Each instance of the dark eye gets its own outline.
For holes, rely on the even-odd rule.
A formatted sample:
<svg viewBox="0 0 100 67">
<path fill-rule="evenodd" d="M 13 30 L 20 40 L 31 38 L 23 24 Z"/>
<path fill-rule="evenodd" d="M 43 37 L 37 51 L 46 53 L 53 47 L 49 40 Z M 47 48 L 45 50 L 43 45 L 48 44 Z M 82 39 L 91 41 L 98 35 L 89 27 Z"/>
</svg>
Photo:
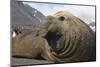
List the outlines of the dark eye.
<svg viewBox="0 0 100 67">
<path fill-rule="evenodd" d="M 65 19 L 65 17 L 64 16 L 60 16 L 59 19 L 59 20 L 64 21 Z"/>
</svg>

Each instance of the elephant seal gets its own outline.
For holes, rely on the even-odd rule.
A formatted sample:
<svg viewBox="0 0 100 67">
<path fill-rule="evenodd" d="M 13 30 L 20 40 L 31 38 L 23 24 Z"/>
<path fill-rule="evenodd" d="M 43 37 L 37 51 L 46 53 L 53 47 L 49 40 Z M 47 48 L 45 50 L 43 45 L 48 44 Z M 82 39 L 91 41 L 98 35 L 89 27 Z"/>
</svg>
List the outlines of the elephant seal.
<svg viewBox="0 0 100 67">
<path fill-rule="evenodd" d="M 37 56 L 38 55 L 42 57 L 43 59 L 51 61 L 55 63 L 71 62 L 75 62 L 94 61 L 96 60 L 96 45 L 95 40 L 96 42 L 95 34 L 86 23 L 77 17 L 68 12 L 64 11 L 60 11 L 58 12 L 52 16 L 47 16 L 46 18 L 46 22 L 35 29 L 35 31 L 27 34 L 26 35 L 24 34 L 19 35 L 13 39 L 12 44 L 12 55 L 15 56 L 19 56 L 32 58 L 36 58 Z M 23 36 L 24 35 L 26 36 Z"/>
</svg>

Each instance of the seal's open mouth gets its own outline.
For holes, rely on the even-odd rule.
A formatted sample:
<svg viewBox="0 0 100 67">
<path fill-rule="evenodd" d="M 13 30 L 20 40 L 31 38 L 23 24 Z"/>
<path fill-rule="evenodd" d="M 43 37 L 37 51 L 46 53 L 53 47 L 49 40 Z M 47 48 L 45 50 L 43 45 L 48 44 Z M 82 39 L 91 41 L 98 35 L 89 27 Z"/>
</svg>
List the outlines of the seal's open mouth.
<svg viewBox="0 0 100 67">
<path fill-rule="evenodd" d="M 57 50 L 57 46 L 59 46 L 58 43 L 59 42 L 61 37 L 62 37 L 61 31 L 57 31 L 59 30 L 54 31 L 50 30 L 51 31 L 48 31 L 45 37 L 48 42 L 49 46 L 51 46 L 52 50 L 56 51 Z"/>
</svg>

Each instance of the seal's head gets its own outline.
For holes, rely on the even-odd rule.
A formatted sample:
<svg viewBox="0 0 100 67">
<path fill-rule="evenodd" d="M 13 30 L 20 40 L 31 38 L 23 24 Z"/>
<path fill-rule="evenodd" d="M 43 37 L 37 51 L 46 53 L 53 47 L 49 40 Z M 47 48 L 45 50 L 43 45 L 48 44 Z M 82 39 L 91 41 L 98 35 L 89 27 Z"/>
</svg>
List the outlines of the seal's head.
<svg viewBox="0 0 100 67">
<path fill-rule="evenodd" d="M 80 52 L 84 51 L 82 52 L 84 52 L 83 56 L 84 54 L 85 59 L 86 58 L 88 54 L 92 55 L 94 58 L 95 54 L 95 44 L 94 40 L 95 42 L 94 38 L 95 40 L 94 35 L 95 37 L 94 33 L 89 27 L 86 23 L 77 17 L 68 12 L 62 11 L 60 11 L 58 12 L 52 16 L 47 16 L 47 28 L 48 32 L 46 33 L 45 38 L 47 39 L 48 43 L 52 48 L 55 53 L 56 51 L 56 54 L 55 55 L 59 57 L 66 58 L 64 57 L 68 58 L 67 60 L 73 57 L 75 58 L 75 57 L 79 58 L 79 56 L 83 58 L 81 55 L 83 54 Z M 88 52 L 86 51 L 90 51 L 90 53 L 89 52 L 86 56 L 85 53 L 86 53 Z M 91 51 L 93 51 L 94 49 L 94 56 L 92 52 L 91 54 Z M 87 57 L 89 58 L 91 57 Z"/>
</svg>

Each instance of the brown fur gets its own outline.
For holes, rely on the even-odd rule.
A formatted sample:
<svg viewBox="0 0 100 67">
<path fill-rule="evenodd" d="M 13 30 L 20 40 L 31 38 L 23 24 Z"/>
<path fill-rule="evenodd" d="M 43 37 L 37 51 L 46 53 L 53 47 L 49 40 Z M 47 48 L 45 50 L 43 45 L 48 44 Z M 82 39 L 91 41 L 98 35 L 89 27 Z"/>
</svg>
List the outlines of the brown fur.
<svg viewBox="0 0 100 67">
<path fill-rule="evenodd" d="M 54 62 L 72 62 L 87 61 L 91 61 L 95 60 L 96 56 L 95 52 L 96 48 L 95 43 L 95 36 L 94 32 L 90 29 L 88 25 L 83 22 L 85 21 L 83 21 L 78 18 L 67 12 L 61 11 L 60 11 L 55 14 L 55 15 L 47 17 L 47 22 L 42 25 L 40 25 L 36 31 L 29 34 L 23 37 L 22 38 L 22 34 L 20 35 L 19 35 L 13 39 L 14 41 L 12 43 L 12 55 L 19 56 L 27 57 L 31 57 L 35 58 L 39 53 L 44 59 L 53 61 Z"/>
</svg>

